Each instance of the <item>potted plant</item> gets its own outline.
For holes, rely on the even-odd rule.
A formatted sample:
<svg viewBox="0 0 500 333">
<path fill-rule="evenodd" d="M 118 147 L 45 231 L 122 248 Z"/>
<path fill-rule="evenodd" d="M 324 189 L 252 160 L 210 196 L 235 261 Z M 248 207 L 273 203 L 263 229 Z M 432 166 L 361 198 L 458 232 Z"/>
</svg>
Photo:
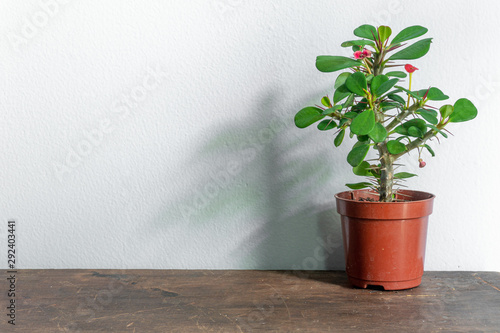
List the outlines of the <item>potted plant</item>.
<svg viewBox="0 0 500 333">
<path fill-rule="evenodd" d="M 382 286 L 386 290 L 406 289 L 419 286 L 423 273 L 428 217 L 431 213 L 434 196 L 429 193 L 402 189 L 404 180 L 417 175 L 396 169 L 402 166 L 397 161 L 404 155 L 415 150 L 420 168 L 425 167 L 424 154 L 435 155 L 429 143 L 433 139 L 448 138 L 447 126 L 451 123 L 468 121 L 476 117 L 478 111 L 471 101 L 465 98 L 458 99 L 453 105 L 442 103 L 449 98 L 440 89 L 433 87 L 415 90 L 412 86 L 412 75 L 419 69 L 406 61 L 417 59 L 428 53 L 432 38 L 423 38 L 411 44 L 407 42 L 423 36 L 428 30 L 421 26 L 412 26 L 404 29 L 393 38 L 391 28 L 387 26 L 362 25 L 354 30 L 354 35 L 360 39 L 343 42 L 340 46 L 352 48 L 353 56 L 317 56 L 316 68 L 322 72 L 333 72 L 345 70 L 336 77 L 332 95 L 323 97 L 320 105 L 305 107 L 295 115 L 296 127 L 304 128 L 318 122 L 317 127 L 321 132 L 336 129 L 333 142 L 336 147 L 341 145 L 346 134 L 356 140 L 346 159 L 355 175 L 367 177 L 366 181 L 346 184 L 351 190 L 336 194 L 337 211 L 340 212 L 346 261 L 346 270 L 349 280 L 353 285 L 364 288 L 370 285 Z M 376 157 L 369 157 L 369 151 L 375 151 Z M 445 105 L 431 106 L 437 102 Z"/>
</svg>

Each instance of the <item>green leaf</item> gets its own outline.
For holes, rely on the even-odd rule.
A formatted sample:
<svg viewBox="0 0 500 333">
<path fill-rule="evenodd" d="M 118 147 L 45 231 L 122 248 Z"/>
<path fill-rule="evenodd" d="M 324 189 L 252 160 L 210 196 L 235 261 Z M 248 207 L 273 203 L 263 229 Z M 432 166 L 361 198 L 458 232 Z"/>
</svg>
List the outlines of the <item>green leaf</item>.
<svg viewBox="0 0 500 333">
<path fill-rule="evenodd" d="M 424 97 L 427 92 L 427 94 L 426 98 L 430 100 L 437 101 L 445 100 L 449 98 L 449 96 L 445 95 L 440 89 L 433 87 L 429 88 L 431 89 L 423 89 L 418 91 L 418 96 Z"/>
<path fill-rule="evenodd" d="M 366 135 L 372 131 L 375 125 L 375 116 L 373 110 L 366 110 L 361 113 L 355 118 L 354 119 L 351 124 L 351 130 L 354 134 L 361 135 Z"/>
<path fill-rule="evenodd" d="M 375 92 L 375 93 L 377 96 L 381 96 L 392 88 L 395 84 L 399 82 L 399 79 L 397 78 L 393 78 L 395 79 L 391 79 L 382 83 Z"/>
<path fill-rule="evenodd" d="M 350 119 L 348 118 L 343 118 L 341 119 L 340 119 L 338 127 L 340 128 L 346 124 L 348 122 L 349 122 Z"/>
<path fill-rule="evenodd" d="M 324 105 L 326 107 L 331 107 L 331 102 L 328 96 L 324 96 L 321 100 L 322 105 Z"/>
<path fill-rule="evenodd" d="M 334 103 L 337 103 L 342 100 L 348 96 L 352 94 L 347 88 L 345 85 L 346 84 L 343 84 L 335 90 L 333 98 Z"/>
<path fill-rule="evenodd" d="M 386 139 L 388 134 L 385 128 L 382 124 L 377 122 L 374 127 L 370 133 L 368 133 L 369 137 L 375 142 L 377 143 L 382 142 Z"/>
<path fill-rule="evenodd" d="M 369 104 L 366 98 L 362 98 L 360 101 L 353 105 L 353 106 L 351 109 L 351 110 L 359 113 L 360 112 L 369 108 Z"/>
<path fill-rule="evenodd" d="M 318 129 L 324 131 L 332 129 L 337 127 L 337 126 L 336 122 L 332 119 L 326 119 L 322 121 L 317 125 L 317 127 Z"/>
<path fill-rule="evenodd" d="M 392 33 L 392 31 L 390 27 L 386 26 L 379 26 L 378 29 L 378 33 L 380 37 L 380 42 L 383 43 L 389 38 Z"/>
<path fill-rule="evenodd" d="M 344 85 L 346 80 L 351 74 L 352 73 L 346 72 L 340 74 L 339 75 L 336 80 L 334 85 L 334 89 L 338 89 L 340 86 Z"/>
<path fill-rule="evenodd" d="M 354 100 L 354 94 L 350 94 L 346 101 L 342 104 L 342 108 L 347 108 L 351 106 L 353 104 Z"/>
<path fill-rule="evenodd" d="M 444 132 L 439 129 L 435 126 L 430 124 L 427 124 L 427 128 L 428 127 L 441 134 L 443 137 L 448 138 L 448 135 Z"/>
<path fill-rule="evenodd" d="M 408 129 L 408 135 L 414 137 L 420 138 L 423 137 L 424 133 L 418 127 L 414 126 L 410 126 Z"/>
<path fill-rule="evenodd" d="M 404 152 L 405 150 L 406 152 L 406 146 L 402 143 L 396 140 L 391 140 L 387 142 L 387 147 L 388 151 L 392 154 L 399 154 Z"/>
<path fill-rule="evenodd" d="M 343 47 L 362 46 L 368 45 L 373 47 L 375 44 L 373 41 L 369 40 L 353 40 L 351 41 L 347 41 L 342 43 L 341 46 Z"/>
<path fill-rule="evenodd" d="M 416 113 L 418 114 L 428 122 L 434 125 L 436 125 L 438 122 L 437 116 L 437 112 L 433 110 L 418 109 Z"/>
<path fill-rule="evenodd" d="M 353 119 L 359 114 L 356 112 L 348 111 L 350 112 L 346 112 L 344 115 L 344 117 L 351 119 Z"/>
<path fill-rule="evenodd" d="M 397 102 L 403 105 L 406 103 L 404 99 L 400 96 L 395 94 L 390 94 L 386 96 L 388 97 L 388 98 Z"/>
<path fill-rule="evenodd" d="M 347 184 L 345 185 L 351 189 L 355 190 L 372 187 L 373 185 L 371 183 L 367 182 L 359 182 L 361 183 L 357 183 Z"/>
<path fill-rule="evenodd" d="M 366 144 L 361 144 L 363 145 L 356 146 L 350 151 L 347 157 L 347 161 L 351 166 L 355 167 L 359 165 L 363 161 L 367 154 L 369 150 L 370 146 Z"/>
<path fill-rule="evenodd" d="M 394 173 L 394 178 L 397 179 L 403 179 L 410 178 L 418 175 L 406 172 L 400 172 L 395 174 Z"/>
<path fill-rule="evenodd" d="M 419 96 L 418 92 L 414 92 L 410 91 L 407 89 L 403 87 L 399 86 L 396 86 L 394 87 L 405 92 L 418 100 L 422 100 L 422 98 L 423 97 Z"/>
<path fill-rule="evenodd" d="M 402 106 L 398 103 L 394 102 L 385 101 L 380 103 L 380 106 L 383 112 L 396 108 L 400 108 Z"/>
<path fill-rule="evenodd" d="M 408 131 L 407 128 L 406 128 L 401 125 L 397 126 L 394 130 L 394 132 L 399 134 L 402 135 L 408 135 Z"/>
<path fill-rule="evenodd" d="M 449 105 L 444 105 L 439 109 L 442 119 L 446 119 L 447 118 L 452 114 L 454 110 L 453 106 L 448 104 Z"/>
<path fill-rule="evenodd" d="M 435 153 L 432 148 L 428 145 L 426 144 L 424 144 L 424 147 L 428 150 L 432 157 L 435 157 Z"/>
<path fill-rule="evenodd" d="M 396 44 L 415 38 L 419 37 L 426 33 L 428 30 L 427 28 L 420 26 L 416 25 L 414 26 L 408 27 L 404 29 L 399 33 L 394 38 L 391 43 L 392 44 Z"/>
<path fill-rule="evenodd" d="M 362 72 L 355 72 L 347 78 L 345 84 L 348 89 L 352 92 L 360 96 L 365 96 L 365 92 L 363 91 L 367 89 L 367 84 L 365 76 Z"/>
<path fill-rule="evenodd" d="M 378 75 L 375 77 L 373 79 L 370 86 L 370 89 L 373 94 L 375 94 L 375 93 L 382 83 L 383 83 L 389 80 L 389 78 L 385 75 L 381 74 L 383 75 Z"/>
<path fill-rule="evenodd" d="M 342 109 L 343 108 L 342 105 L 336 105 L 332 107 L 322 111 L 322 115 L 329 115 L 333 113 L 338 110 Z"/>
<path fill-rule="evenodd" d="M 335 138 L 334 140 L 334 144 L 336 147 L 340 146 L 344 138 L 345 133 L 345 129 L 342 129 Z"/>
<path fill-rule="evenodd" d="M 303 128 L 307 127 L 316 122 L 319 120 L 323 119 L 325 116 L 321 114 L 323 110 L 320 109 L 316 107 L 306 107 L 301 110 L 296 114 L 294 119 L 295 123 L 298 128 Z"/>
<path fill-rule="evenodd" d="M 405 72 L 399 71 L 392 71 L 385 74 L 385 75 L 389 77 L 407 78 L 407 74 Z"/>
<path fill-rule="evenodd" d="M 441 91 L 441 90 L 435 87 L 431 87 L 427 95 L 427 99 L 435 101 L 439 101 L 448 99 L 450 97 L 446 95 Z"/>
<path fill-rule="evenodd" d="M 450 122 L 462 122 L 471 120 L 476 117 L 478 112 L 476 108 L 473 103 L 469 100 L 465 98 L 461 98 L 455 102 L 454 107 L 453 113 L 449 117 Z"/>
<path fill-rule="evenodd" d="M 389 58 L 389 60 L 408 60 L 417 59 L 425 55 L 429 50 L 432 38 L 428 38 L 419 41 L 396 53 Z"/>
<path fill-rule="evenodd" d="M 374 26 L 365 24 L 360 26 L 354 30 L 354 35 L 361 38 L 366 38 L 371 40 L 375 40 L 374 36 L 377 36 L 377 30 Z"/>
<path fill-rule="evenodd" d="M 360 61 L 345 57 L 341 56 L 318 56 L 316 60 L 316 67 L 319 71 L 324 72 L 332 72 L 337 71 L 343 69 L 361 65 Z"/>
<path fill-rule="evenodd" d="M 417 113 L 422 113 L 424 112 L 429 114 L 437 118 L 438 114 L 438 112 L 434 110 L 430 109 L 427 109 L 421 108 L 417 110 Z"/>
<path fill-rule="evenodd" d="M 417 137 L 421 136 L 416 134 L 422 133 L 422 135 L 427 131 L 427 127 L 425 121 L 421 119 L 412 119 L 402 124 L 402 126 L 408 130 L 408 135 Z M 416 133 L 413 129 L 411 134 L 410 129 L 411 127 L 415 127 L 420 131 Z"/>
<path fill-rule="evenodd" d="M 362 162 L 362 163 L 355 167 L 353 167 L 353 172 L 355 175 L 362 176 L 372 176 L 371 169 L 370 169 L 371 167 L 369 163 L 365 161 Z"/>
<path fill-rule="evenodd" d="M 357 135 L 358 142 L 355 144 L 359 145 L 364 144 L 369 144 L 370 142 L 370 137 L 367 135 Z"/>
</svg>

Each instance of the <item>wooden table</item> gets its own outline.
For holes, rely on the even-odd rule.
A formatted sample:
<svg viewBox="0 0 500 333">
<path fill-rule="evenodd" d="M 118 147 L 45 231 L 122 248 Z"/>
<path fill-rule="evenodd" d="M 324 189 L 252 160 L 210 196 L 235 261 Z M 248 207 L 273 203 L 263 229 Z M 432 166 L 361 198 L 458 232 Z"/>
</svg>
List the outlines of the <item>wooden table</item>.
<svg viewBox="0 0 500 333">
<path fill-rule="evenodd" d="M 329 271 L 246 271 L 224 270 L 19 270 L 16 274 L 15 327 L 7 323 L 8 299 L 2 302 L 3 315 L 0 332 L 254 332 L 500 332 L 500 272 L 426 272 L 421 287 L 403 291 L 366 290 L 353 288 L 348 284 L 345 272 Z M 4 278 L 4 289 L 8 289 L 8 280 Z"/>
</svg>

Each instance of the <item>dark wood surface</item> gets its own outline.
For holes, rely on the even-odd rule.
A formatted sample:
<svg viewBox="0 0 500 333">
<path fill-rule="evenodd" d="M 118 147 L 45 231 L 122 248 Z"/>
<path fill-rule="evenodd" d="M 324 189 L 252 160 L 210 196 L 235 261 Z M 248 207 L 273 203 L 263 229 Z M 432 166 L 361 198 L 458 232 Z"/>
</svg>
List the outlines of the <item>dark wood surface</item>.
<svg viewBox="0 0 500 333">
<path fill-rule="evenodd" d="M 348 283 L 345 272 L 320 271 L 312 272 L 209 270 L 18 270 L 16 290 L 16 327 L 7 324 L 6 309 L 7 300 L 1 305 L 4 310 L 0 332 L 268 332 L 500 332 L 500 272 L 426 272 L 421 286 L 410 290 L 400 291 L 365 290 L 352 288 Z"/>
</svg>

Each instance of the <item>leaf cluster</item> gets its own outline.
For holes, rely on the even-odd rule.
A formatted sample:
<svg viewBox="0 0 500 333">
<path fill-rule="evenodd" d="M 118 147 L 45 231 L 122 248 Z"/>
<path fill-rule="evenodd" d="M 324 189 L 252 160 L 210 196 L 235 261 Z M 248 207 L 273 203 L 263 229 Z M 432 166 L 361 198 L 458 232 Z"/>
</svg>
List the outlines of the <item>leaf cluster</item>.
<svg viewBox="0 0 500 333">
<path fill-rule="evenodd" d="M 446 126 L 450 123 L 463 122 L 476 118 L 477 110 L 471 101 L 463 97 L 452 104 L 446 104 L 439 107 L 431 106 L 430 103 L 444 101 L 450 98 L 435 86 L 416 90 L 411 89 L 411 74 L 396 68 L 406 65 L 397 61 L 415 60 L 426 55 L 430 48 L 432 38 L 425 38 L 408 45 L 408 41 L 418 38 L 427 33 L 427 29 L 417 25 L 405 28 L 390 40 L 392 33 L 391 28 L 387 26 L 374 27 L 366 24 L 354 29 L 354 35 L 362 39 L 350 40 L 342 43 L 341 47 L 351 47 L 353 52 L 369 49 L 369 56 L 359 59 L 340 56 L 321 55 L 316 58 L 316 67 L 319 71 L 328 73 L 345 70 L 337 76 L 331 93 L 321 98 L 321 105 L 309 106 L 302 109 L 295 115 L 295 123 L 297 127 L 304 128 L 318 122 L 317 128 L 322 131 L 336 130 L 333 141 L 336 148 L 342 144 L 346 135 L 357 139 L 347 157 L 347 161 L 352 167 L 355 175 L 370 177 L 370 181 L 347 185 L 354 189 L 370 187 L 378 191 L 391 187 L 399 181 L 416 175 L 408 173 L 397 173 L 387 174 L 381 171 L 392 166 L 398 158 L 414 149 L 418 150 L 420 156 L 424 148 L 434 157 L 434 151 L 426 142 L 436 136 L 448 138 Z M 365 160 L 371 148 L 377 150 L 379 154 L 378 161 L 384 162 L 372 164 Z"/>
</svg>

